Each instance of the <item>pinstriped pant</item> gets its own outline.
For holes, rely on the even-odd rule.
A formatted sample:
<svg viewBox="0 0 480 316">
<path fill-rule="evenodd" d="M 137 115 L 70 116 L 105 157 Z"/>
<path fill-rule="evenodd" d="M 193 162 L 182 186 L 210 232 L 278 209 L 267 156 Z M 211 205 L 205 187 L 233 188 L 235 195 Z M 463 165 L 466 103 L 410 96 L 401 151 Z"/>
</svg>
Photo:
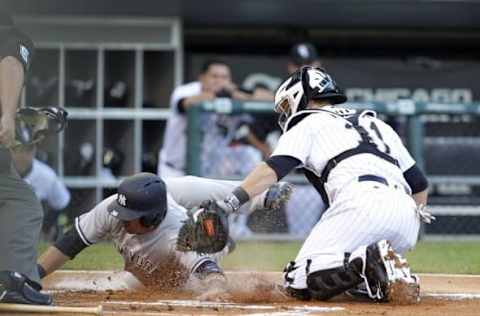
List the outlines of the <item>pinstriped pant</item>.
<svg viewBox="0 0 480 316">
<path fill-rule="evenodd" d="M 415 201 L 401 188 L 395 188 L 371 181 L 351 183 L 339 193 L 336 199 L 313 229 L 304 243 L 295 260 L 297 269 L 289 273 L 289 277 L 293 277 L 293 281 L 289 286 L 298 289 L 306 289 L 306 265 L 308 259 L 312 260 L 308 271 L 312 272 L 343 266 L 345 252 L 351 253 L 360 247 L 369 245 L 383 239 L 389 240 L 395 252 L 402 254 L 414 247 L 416 243 L 419 229 L 419 220 L 415 212 Z"/>
</svg>

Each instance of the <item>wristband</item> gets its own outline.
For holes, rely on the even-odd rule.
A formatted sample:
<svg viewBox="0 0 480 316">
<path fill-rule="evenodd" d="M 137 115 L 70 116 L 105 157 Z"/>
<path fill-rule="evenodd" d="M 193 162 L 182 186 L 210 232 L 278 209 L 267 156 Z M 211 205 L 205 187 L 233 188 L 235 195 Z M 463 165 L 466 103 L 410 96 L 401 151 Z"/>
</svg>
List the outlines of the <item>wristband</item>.
<svg viewBox="0 0 480 316">
<path fill-rule="evenodd" d="M 244 204 L 249 201 L 250 198 L 247 192 L 240 186 L 236 188 L 235 188 L 232 194 L 235 195 L 238 200 L 240 204 L 240 206 Z"/>
<path fill-rule="evenodd" d="M 229 205 L 233 213 L 234 212 L 235 212 L 244 204 L 250 199 L 248 194 L 243 188 L 239 186 L 239 187 L 235 188 L 233 192 L 225 198 L 224 202 Z"/>
<path fill-rule="evenodd" d="M 46 275 L 47 274 L 45 270 L 42 265 L 41 265 L 37 263 L 37 268 L 39 275 L 40 279 L 43 279 Z"/>
</svg>

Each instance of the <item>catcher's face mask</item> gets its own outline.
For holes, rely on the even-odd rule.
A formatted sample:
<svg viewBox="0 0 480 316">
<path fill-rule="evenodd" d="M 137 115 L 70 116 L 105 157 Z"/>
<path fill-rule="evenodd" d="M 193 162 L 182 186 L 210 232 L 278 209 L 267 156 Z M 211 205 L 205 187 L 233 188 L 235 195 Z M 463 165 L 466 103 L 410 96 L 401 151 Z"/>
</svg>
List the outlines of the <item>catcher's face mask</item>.
<svg viewBox="0 0 480 316">
<path fill-rule="evenodd" d="M 61 132 L 65 127 L 68 114 L 65 110 L 57 107 L 38 108 L 26 107 L 18 110 L 16 114 L 16 133 L 14 147 L 36 144 L 41 141 L 46 137 Z"/>
<path fill-rule="evenodd" d="M 293 76 L 289 78 L 280 86 L 275 95 L 275 106 L 274 108 L 275 112 L 280 114 L 278 122 L 283 131 L 285 132 L 285 124 L 290 116 L 296 113 L 302 100 L 304 93 L 301 80 L 297 80 L 297 78 Z"/>
</svg>

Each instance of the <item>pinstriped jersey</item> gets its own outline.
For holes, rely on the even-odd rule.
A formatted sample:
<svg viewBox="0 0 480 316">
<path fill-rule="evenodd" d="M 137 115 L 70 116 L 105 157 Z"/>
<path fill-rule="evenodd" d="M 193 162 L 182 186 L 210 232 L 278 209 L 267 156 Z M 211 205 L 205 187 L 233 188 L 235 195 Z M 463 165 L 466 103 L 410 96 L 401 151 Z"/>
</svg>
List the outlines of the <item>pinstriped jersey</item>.
<svg viewBox="0 0 480 316">
<path fill-rule="evenodd" d="M 381 176 L 387 179 L 387 181 L 409 187 L 402 174 L 416 163 L 403 144 L 400 138 L 392 128 L 376 117 L 376 113 L 372 111 L 359 111 L 333 106 L 325 106 L 318 110 L 301 111 L 290 118 L 288 122 L 293 122 L 296 118 L 311 113 L 289 129 L 281 136 L 272 156 L 284 155 L 293 157 L 301 161 L 302 167 L 310 171 L 319 177 L 329 160 L 346 151 L 357 147 L 362 140 L 361 135 L 346 118 L 358 114 L 358 124 L 368 132 L 368 136 L 377 148 L 398 161 L 399 167 L 371 153 L 361 153 L 341 161 L 331 172 L 325 185 L 325 189 L 330 201 L 334 200 L 336 195 L 352 181 L 357 181 L 359 176 L 369 174 Z"/>
</svg>

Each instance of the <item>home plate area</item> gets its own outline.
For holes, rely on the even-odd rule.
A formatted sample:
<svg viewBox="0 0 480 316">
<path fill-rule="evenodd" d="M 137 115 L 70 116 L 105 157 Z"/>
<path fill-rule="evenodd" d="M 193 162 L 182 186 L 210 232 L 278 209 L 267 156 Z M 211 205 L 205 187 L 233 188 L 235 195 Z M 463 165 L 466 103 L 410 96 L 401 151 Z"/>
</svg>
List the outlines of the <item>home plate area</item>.
<svg viewBox="0 0 480 316">
<path fill-rule="evenodd" d="M 311 301 L 307 302 L 284 298 L 272 292 L 273 284 L 281 282 L 281 274 L 273 272 L 228 272 L 227 276 L 231 285 L 229 289 L 230 297 L 224 302 L 216 302 L 197 300 L 198 294 L 182 290 L 163 290 L 148 288 L 139 288 L 132 290 L 136 286 L 133 281 L 128 279 L 128 272 L 96 271 L 59 271 L 46 279 L 45 288 L 54 295 L 56 306 L 87 307 L 103 306 L 103 315 L 159 316 L 164 315 L 268 315 L 272 316 L 295 315 L 451 315 L 480 315 L 480 276 L 426 274 L 420 275 L 421 283 L 421 301 L 413 305 L 399 305 L 357 300 L 342 295 L 327 302 Z"/>
</svg>

